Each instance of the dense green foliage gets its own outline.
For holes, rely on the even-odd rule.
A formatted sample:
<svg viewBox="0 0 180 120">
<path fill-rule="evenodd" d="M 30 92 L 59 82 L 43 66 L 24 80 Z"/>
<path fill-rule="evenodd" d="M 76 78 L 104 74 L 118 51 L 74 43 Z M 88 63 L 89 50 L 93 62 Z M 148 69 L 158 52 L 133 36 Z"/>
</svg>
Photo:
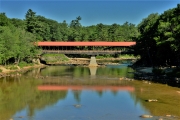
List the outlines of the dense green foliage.
<svg viewBox="0 0 180 120">
<path fill-rule="evenodd" d="M 137 43 L 135 52 L 141 56 L 141 60 L 144 61 L 145 66 L 146 65 L 157 66 L 170 66 L 174 65 L 175 66 L 179 66 L 180 64 L 180 15 L 180 4 L 178 4 L 176 8 L 170 9 L 166 11 L 162 14 L 161 15 L 155 14 L 150 14 L 147 18 L 143 19 L 141 23 L 138 25 L 138 29 L 140 33 L 140 35 L 136 40 Z"/>
<path fill-rule="evenodd" d="M 176 8 L 170 9 L 166 11 L 160 15 L 156 13 L 150 14 L 147 18 L 143 19 L 141 23 L 137 27 L 133 24 L 126 22 L 122 25 L 117 24 L 107 25 L 100 23 L 96 25 L 86 26 L 82 26 L 80 22 L 82 18 L 79 16 L 68 24 L 65 20 L 63 22 L 59 22 L 36 14 L 33 10 L 29 9 L 26 14 L 24 20 L 14 18 L 10 19 L 11 18 L 6 17 L 5 13 L 0 13 L 0 64 L 5 64 L 10 60 L 18 63 L 22 60 L 28 57 L 28 58 L 36 56 L 38 54 L 38 50 L 32 43 L 36 41 L 135 41 L 138 43 L 135 47 L 136 55 L 140 55 L 144 65 L 157 66 L 161 65 L 162 66 L 172 65 L 179 66 L 180 64 L 180 27 L 180 4 L 178 4 Z M 74 49 L 95 49 L 92 47 L 77 47 Z M 105 49 L 107 48 L 101 47 L 100 49 Z"/>
<path fill-rule="evenodd" d="M 37 40 L 46 41 L 132 41 L 132 38 L 138 36 L 138 32 L 136 26 L 133 24 L 127 22 L 122 25 L 115 24 L 109 25 L 105 25 L 101 23 L 99 24 L 85 27 L 81 25 L 80 20 L 83 19 L 79 16 L 74 20 L 72 20 L 70 24 L 67 24 L 65 20 L 61 23 L 58 23 L 57 21 L 45 18 L 45 17 L 38 15 L 30 9 L 29 9 L 26 14 L 26 21 L 25 19 L 26 25 L 26 29 L 27 31 L 35 34 L 37 38 Z"/>
<path fill-rule="evenodd" d="M 61 62 L 67 61 L 70 59 L 68 57 L 63 54 L 50 54 L 46 53 L 48 54 L 44 54 L 41 56 L 41 60 L 43 60 L 47 63 L 45 64 L 50 64 L 58 62 L 62 61 Z"/>
<path fill-rule="evenodd" d="M 38 49 L 32 44 L 36 41 L 131 41 L 139 34 L 136 26 L 133 24 L 127 22 L 122 25 L 115 24 L 109 25 L 105 25 L 101 23 L 96 25 L 88 26 L 85 27 L 81 25 L 80 20 L 83 19 L 79 16 L 74 20 L 73 20 L 68 24 L 65 20 L 61 23 L 58 22 L 54 20 L 46 18 L 42 16 L 36 14 L 33 10 L 29 9 L 26 14 L 24 20 L 13 18 L 11 19 L 6 16 L 5 13 L 0 13 L 0 64 L 13 63 L 11 62 L 19 63 L 20 61 L 34 57 L 38 54 Z M 76 49 L 88 49 L 90 48 L 86 48 L 76 47 Z"/>
<path fill-rule="evenodd" d="M 28 32 L 24 29 L 24 23 L 22 20 L 16 19 L 10 19 L 6 17 L 5 13 L 0 13 L 0 64 L 5 64 L 5 66 L 7 62 L 19 63 L 20 61 L 26 59 L 24 58 L 29 58 L 34 57 L 37 53 L 37 49 L 34 45 L 33 43 L 35 42 L 36 38 L 32 33 Z"/>
</svg>

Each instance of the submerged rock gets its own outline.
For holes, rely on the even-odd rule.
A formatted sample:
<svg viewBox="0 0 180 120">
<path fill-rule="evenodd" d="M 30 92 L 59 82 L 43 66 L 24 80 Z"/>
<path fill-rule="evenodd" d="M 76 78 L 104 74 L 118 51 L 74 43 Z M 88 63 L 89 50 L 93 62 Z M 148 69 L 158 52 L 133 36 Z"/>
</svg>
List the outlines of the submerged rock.
<svg viewBox="0 0 180 120">
<path fill-rule="evenodd" d="M 142 115 L 139 117 L 146 118 L 150 118 L 154 116 L 149 115 Z"/>
<path fill-rule="evenodd" d="M 83 105 L 79 104 L 74 104 L 73 106 L 77 108 L 79 108 Z"/>
<path fill-rule="evenodd" d="M 149 102 L 157 102 L 159 100 L 155 99 L 149 99 L 145 101 Z"/>
<path fill-rule="evenodd" d="M 180 93 L 180 91 L 175 91 L 178 93 Z"/>
</svg>

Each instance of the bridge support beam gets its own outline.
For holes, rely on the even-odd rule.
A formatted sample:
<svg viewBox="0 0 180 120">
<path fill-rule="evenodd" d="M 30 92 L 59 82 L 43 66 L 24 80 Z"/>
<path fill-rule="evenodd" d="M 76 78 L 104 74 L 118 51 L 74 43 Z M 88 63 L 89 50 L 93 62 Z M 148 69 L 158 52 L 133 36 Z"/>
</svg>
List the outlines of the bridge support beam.
<svg viewBox="0 0 180 120">
<path fill-rule="evenodd" d="M 89 67 L 97 67 L 98 65 L 96 61 L 96 60 L 95 56 L 91 56 Z"/>
</svg>

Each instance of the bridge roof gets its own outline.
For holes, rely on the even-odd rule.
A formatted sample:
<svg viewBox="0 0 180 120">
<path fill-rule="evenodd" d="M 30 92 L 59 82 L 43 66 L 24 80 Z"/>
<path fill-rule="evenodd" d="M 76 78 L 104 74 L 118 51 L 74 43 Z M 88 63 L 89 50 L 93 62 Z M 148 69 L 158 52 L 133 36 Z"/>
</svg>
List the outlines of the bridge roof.
<svg viewBox="0 0 180 120">
<path fill-rule="evenodd" d="M 40 46 L 122 46 L 126 47 L 136 45 L 136 42 L 37 42 L 37 45 Z"/>
</svg>

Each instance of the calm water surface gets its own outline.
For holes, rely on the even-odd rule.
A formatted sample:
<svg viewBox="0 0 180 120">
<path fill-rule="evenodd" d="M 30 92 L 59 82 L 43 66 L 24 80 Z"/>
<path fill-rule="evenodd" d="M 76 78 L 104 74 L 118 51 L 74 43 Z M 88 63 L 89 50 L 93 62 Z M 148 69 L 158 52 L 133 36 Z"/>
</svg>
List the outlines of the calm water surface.
<svg viewBox="0 0 180 120">
<path fill-rule="evenodd" d="M 160 84 L 133 80 L 133 70 L 125 64 L 119 65 L 109 65 L 105 67 L 94 68 L 69 66 L 51 66 L 41 69 L 35 69 L 19 77 L 14 78 L 10 77 L 0 79 L 0 120 L 140 120 L 145 119 L 138 116 L 145 114 L 152 115 L 152 118 L 145 118 L 148 120 L 155 120 L 162 118 L 166 120 L 179 120 L 180 112 L 180 89 Z M 158 102 L 146 102 L 147 99 L 158 99 Z M 165 116 L 167 115 L 172 115 L 169 117 Z"/>
</svg>

